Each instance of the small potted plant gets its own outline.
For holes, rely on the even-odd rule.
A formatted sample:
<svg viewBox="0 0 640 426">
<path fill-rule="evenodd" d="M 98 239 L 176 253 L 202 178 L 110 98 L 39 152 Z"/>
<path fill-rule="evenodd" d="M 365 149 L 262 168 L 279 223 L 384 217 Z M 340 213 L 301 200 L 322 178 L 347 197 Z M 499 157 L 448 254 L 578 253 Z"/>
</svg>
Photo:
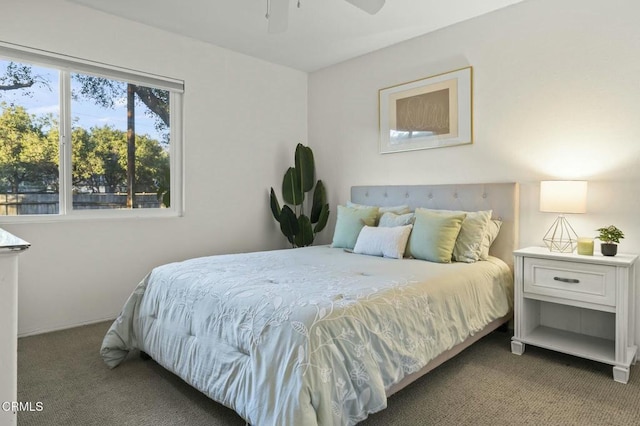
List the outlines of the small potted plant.
<svg viewBox="0 0 640 426">
<path fill-rule="evenodd" d="M 615 256 L 617 253 L 617 245 L 624 236 L 623 232 L 614 225 L 609 225 L 611 226 L 599 228 L 596 230 L 600 233 L 597 238 L 601 241 L 601 249 L 602 255 L 607 256 Z"/>
</svg>

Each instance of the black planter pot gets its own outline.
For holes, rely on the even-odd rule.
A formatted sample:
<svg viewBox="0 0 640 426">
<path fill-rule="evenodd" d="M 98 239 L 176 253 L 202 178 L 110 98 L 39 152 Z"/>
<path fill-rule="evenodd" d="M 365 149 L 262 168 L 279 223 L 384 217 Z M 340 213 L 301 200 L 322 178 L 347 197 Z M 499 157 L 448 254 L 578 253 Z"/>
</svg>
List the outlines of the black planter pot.
<svg viewBox="0 0 640 426">
<path fill-rule="evenodd" d="M 615 256 L 617 253 L 617 244 L 611 243 L 601 243 L 601 251 L 603 256 Z"/>
</svg>

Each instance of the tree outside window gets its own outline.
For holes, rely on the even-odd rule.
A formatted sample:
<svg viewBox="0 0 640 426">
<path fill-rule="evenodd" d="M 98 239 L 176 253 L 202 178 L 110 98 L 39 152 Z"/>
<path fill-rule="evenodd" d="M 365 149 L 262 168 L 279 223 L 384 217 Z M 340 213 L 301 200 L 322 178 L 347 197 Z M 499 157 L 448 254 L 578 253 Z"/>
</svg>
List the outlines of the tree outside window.
<svg viewBox="0 0 640 426">
<path fill-rule="evenodd" d="M 73 209 L 109 209 L 170 207 L 169 185 L 171 173 L 170 158 L 170 91 L 108 78 L 79 73 L 64 73 L 55 69 L 0 59 L 0 215 L 59 213 L 56 200 L 66 165 L 60 163 L 61 133 L 65 126 L 60 124 L 65 118 L 71 122 L 71 186 L 73 193 Z M 70 102 L 71 117 L 60 117 L 60 104 L 66 95 Z M 60 78 L 68 78 L 70 93 L 59 93 Z"/>
</svg>

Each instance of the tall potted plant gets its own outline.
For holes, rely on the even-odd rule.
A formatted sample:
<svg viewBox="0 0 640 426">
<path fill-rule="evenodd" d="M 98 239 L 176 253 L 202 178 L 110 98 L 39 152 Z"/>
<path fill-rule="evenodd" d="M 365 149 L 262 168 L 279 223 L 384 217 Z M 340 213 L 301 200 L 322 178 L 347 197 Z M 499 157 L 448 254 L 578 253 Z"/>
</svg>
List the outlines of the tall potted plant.
<svg viewBox="0 0 640 426">
<path fill-rule="evenodd" d="M 601 251 L 604 256 L 615 256 L 617 253 L 617 245 L 624 236 L 623 232 L 619 229 L 613 225 L 609 225 L 611 226 L 599 228 L 597 230 L 599 234 L 597 238 L 601 241 Z"/>
<path fill-rule="evenodd" d="M 295 167 L 289 167 L 285 173 L 282 184 L 282 196 L 285 204 L 281 207 L 273 187 L 270 192 L 270 206 L 275 220 L 279 222 L 281 231 L 287 238 L 294 248 L 312 245 L 316 234 L 325 228 L 329 214 L 329 206 L 324 185 L 321 180 L 315 181 L 315 165 L 312 149 L 299 143 L 296 147 L 295 154 Z M 305 197 L 307 201 L 307 208 L 311 210 L 307 216 L 304 211 Z M 311 202 L 305 195 L 313 191 Z"/>
</svg>

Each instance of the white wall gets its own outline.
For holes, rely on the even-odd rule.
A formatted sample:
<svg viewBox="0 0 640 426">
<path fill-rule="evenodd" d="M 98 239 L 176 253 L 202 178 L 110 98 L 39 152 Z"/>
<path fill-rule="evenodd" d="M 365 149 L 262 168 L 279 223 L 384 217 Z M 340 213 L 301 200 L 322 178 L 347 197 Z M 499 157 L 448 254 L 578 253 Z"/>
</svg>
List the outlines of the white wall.
<svg viewBox="0 0 640 426">
<path fill-rule="evenodd" d="M 309 144 L 315 149 L 319 175 L 326 181 L 332 207 L 347 200 L 350 186 L 361 184 L 418 184 L 514 181 L 521 183 L 520 246 L 542 245 L 541 238 L 554 220 L 554 214 L 538 212 L 539 181 L 545 179 L 585 179 L 589 181 L 588 214 L 568 217 L 577 232 L 586 236 L 595 235 L 595 228 L 613 223 L 626 232 L 619 251 L 640 253 L 640 132 L 639 108 L 640 45 L 640 2 L 620 0 L 529 0 L 524 2 L 311 74 L 309 78 Z M 456 69 L 473 65 L 475 141 L 472 145 L 382 155 L 378 154 L 378 89 Z M 640 320 L 636 332 L 640 341 Z"/>
<path fill-rule="evenodd" d="M 307 74 L 111 16 L 60 0 L 4 0 L 0 17 L 0 40 L 129 68 L 183 79 L 185 83 L 184 107 L 186 211 L 183 218 L 102 220 L 27 224 L 0 224 L 4 228 L 32 243 L 32 248 L 20 258 L 19 331 L 23 335 L 115 317 L 133 288 L 154 265 L 195 256 L 284 247 L 285 241 L 271 217 L 268 205 L 268 186 L 279 186 L 285 169 L 292 162 L 295 143 L 307 141 Z"/>
</svg>

